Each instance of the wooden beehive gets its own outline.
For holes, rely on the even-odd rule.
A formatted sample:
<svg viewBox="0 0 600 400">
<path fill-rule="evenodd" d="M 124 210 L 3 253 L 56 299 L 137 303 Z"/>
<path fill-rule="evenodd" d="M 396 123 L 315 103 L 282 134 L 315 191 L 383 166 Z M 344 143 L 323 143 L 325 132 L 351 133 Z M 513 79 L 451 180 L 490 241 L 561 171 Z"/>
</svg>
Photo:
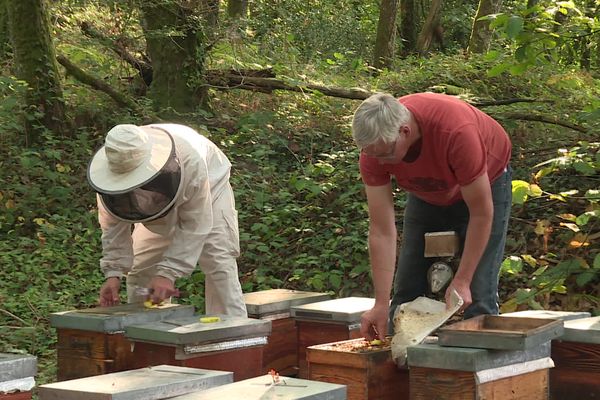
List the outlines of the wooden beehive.
<svg viewBox="0 0 600 400">
<path fill-rule="evenodd" d="M 0 400 L 28 400 L 32 398 L 32 389 L 35 384 L 35 376 L 37 372 L 37 358 L 30 355 L 6 353 L 0 353 Z"/>
<path fill-rule="evenodd" d="M 111 307 L 103 307 L 54 313 L 50 315 L 50 323 L 57 331 L 57 377 L 58 381 L 74 379 L 127 370 L 132 368 L 131 359 L 131 344 L 124 335 L 125 328 L 131 324 L 157 321 L 167 318 L 193 315 L 195 309 L 191 306 L 185 305 L 170 304 L 156 308 L 145 308 L 142 303 L 136 304 L 127 304 Z"/>
<path fill-rule="evenodd" d="M 134 325 L 127 327 L 125 335 L 133 344 L 132 364 L 135 369 L 159 364 L 163 364 L 234 372 L 235 381 L 263 375 L 263 352 L 272 327 L 270 321 L 220 315 L 219 322 L 200 323 L 202 316 L 197 315 L 192 317 L 165 320 L 150 324 Z"/>
<path fill-rule="evenodd" d="M 392 360 L 389 342 L 379 346 L 372 346 L 362 338 L 311 346 L 306 349 L 308 366 L 308 379 L 347 385 L 347 400 L 409 400 L 409 375 L 407 367 L 400 370 Z"/>
<path fill-rule="evenodd" d="M 271 289 L 262 291 L 243 294 L 249 317 L 272 321 L 272 331 L 263 353 L 263 372 L 267 372 L 271 369 L 275 369 L 281 375 L 293 376 L 298 373 L 297 332 L 295 320 L 291 316 L 290 307 L 326 300 L 330 298 L 329 294 L 282 289 Z"/>
<path fill-rule="evenodd" d="M 551 400 L 574 399 L 600 399 L 600 317 L 587 318 L 565 321 L 565 331 L 561 339 L 552 341 L 552 356 L 555 366 L 550 372 L 550 396 Z"/>
<path fill-rule="evenodd" d="M 233 374 L 229 372 L 190 368 L 167 365 L 161 365 L 154 367 L 131 370 L 41 385 L 38 389 L 39 400 L 158 400 L 172 397 L 231 383 L 233 379 Z"/>
<path fill-rule="evenodd" d="M 372 308 L 374 304 L 374 298 L 349 297 L 313 303 L 301 306 L 291 307 L 292 315 L 296 322 L 298 337 L 298 364 L 299 368 L 298 377 L 303 378 L 308 378 L 308 365 L 306 359 L 306 348 L 313 345 L 335 342 L 363 337 L 360 333 L 360 318 L 362 314 Z"/>
<path fill-rule="evenodd" d="M 447 400 L 480 400 L 499 399 L 522 400 L 547 400 L 549 387 L 549 369 L 554 365 L 549 357 L 550 351 L 550 341 L 527 350 L 492 350 L 476 348 L 445 347 L 434 344 L 424 344 L 408 347 L 408 355 L 410 400 L 442 399 Z"/>
<path fill-rule="evenodd" d="M 324 382 L 311 381 L 307 380 L 288 377 L 281 377 L 275 383 L 270 375 L 266 375 L 261 376 L 213 388 L 206 390 L 172 398 L 171 400 L 276 400 L 346 400 L 346 386 Z"/>
</svg>

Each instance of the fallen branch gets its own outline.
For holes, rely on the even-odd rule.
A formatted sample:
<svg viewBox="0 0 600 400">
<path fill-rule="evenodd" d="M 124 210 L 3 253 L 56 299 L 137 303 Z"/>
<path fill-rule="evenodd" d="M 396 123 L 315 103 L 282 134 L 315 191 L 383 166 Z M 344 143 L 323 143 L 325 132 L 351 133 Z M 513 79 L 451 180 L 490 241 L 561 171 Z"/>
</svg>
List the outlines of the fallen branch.
<svg viewBox="0 0 600 400">
<path fill-rule="evenodd" d="M 551 117 L 539 114 L 519 113 L 513 112 L 515 113 L 502 113 L 494 114 L 495 117 L 499 117 L 504 118 L 521 120 L 534 121 L 548 123 L 561 126 L 578 131 L 584 133 L 588 132 L 588 129 L 582 126 L 568 122 L 568 121 L 561 120 L 555 117 Z"/>
<path fill-rule="evenodd" d="M 114 100 L 118 104 L 134 111 L 139 111 L 139 107 L 133 99 L 114 89 L 102 80 L 95 77 L 78 67 L 61 54 L 56 56 L 58 62 L 64 67 L 68 74 L 72 75 L 77 80 L 97 90 L 104 92 Z"/>
</svg>

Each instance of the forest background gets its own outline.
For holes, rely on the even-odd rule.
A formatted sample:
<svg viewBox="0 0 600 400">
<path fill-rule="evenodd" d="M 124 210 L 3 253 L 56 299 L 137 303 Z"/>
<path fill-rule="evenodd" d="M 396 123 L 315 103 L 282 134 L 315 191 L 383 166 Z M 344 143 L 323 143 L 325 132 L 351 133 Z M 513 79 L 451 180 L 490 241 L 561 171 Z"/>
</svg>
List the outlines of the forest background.
<svg viewBox="0 0 600 400">
<path fill-rule="evenodd" d="M 358 152 L 350 136 L 351 115 L 362 99 L 377 91 L 399 96 L 427 90 L 460 96 L 502 122 L 513 142 L 513 208 L 500 286 L 502 312 L 531 308 L 579 310 L 600 314 L 600 95 L 600 1 L 588 0 L 567 1 L 315 0 L 147 0 L 0 0 L 0 319 L 0 352 L 22 352 L 38 356 L 38 383 L 54 381 L 56 332 L 47 323 L 51 312 L 95 306 L 102 279 L 98 266 L 101 245 L 94 196 L 85 179 L 87 162 L 114 124 L 171 121 L 193 126 L 220 146 L 233 162 L 232 179 L 239 214 L 242 254 L 238 263 L 244 292 L 273 288 L 288 288 L 331 293 L 335 297 L 373 294 L 366 242 L 368 223 L 365 198 L 357 166 Z M 203 309 L 203 275 L 199 273 L 177 282 L 182 301 Z M 395 191 L 398 219 L 402 217 L 405 193 Z"/>
</svg>

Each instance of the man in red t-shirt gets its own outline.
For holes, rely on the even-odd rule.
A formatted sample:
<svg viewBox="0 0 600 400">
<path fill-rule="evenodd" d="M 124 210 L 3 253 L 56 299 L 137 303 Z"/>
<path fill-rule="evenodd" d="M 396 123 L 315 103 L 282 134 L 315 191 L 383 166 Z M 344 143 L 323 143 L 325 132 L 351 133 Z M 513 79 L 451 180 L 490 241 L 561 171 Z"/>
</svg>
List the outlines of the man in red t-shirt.
<svg viewBox="0 0 600 400">
<path fill-rule="evenodd" d="M 360 149 L 360 170 L 366 190 L 369 214 L 369 249 L 376 299 L 374 307 L 363 315 L 361 333 L 369 340 L 387 331 L 387 323 L 397 306 L 424 294 L 427 289 L 427 270 L 431 262 L 424 258 L 424 235 L 429 232 L 453 230 L 458 232 L 464 244 L 458 269 L 446 292 L 446 301 L 453 289 L 464 299 L 465 319 L 482 314 L 498 314 L 498 298 L 497 291 L 499 270 L 502 261 L 511 202 L 511 172 L 509 164 L 511 153 L 511 143 L 504 129 L 491 117 L 459 99 L 446 95 L 430 93 L 420 93 L 397 98 L 387 94 L 376 94 L 365 100 L 355 112 L 352 127 L 354 139 Z M 392 176 L 398 186 L 408 192 L 404 215 L 401 252 L 395 269 L 397 235 L 392 187 Z M 388 296 L 394 280 L 394 293 L 390 304 Z"/>
</svg>

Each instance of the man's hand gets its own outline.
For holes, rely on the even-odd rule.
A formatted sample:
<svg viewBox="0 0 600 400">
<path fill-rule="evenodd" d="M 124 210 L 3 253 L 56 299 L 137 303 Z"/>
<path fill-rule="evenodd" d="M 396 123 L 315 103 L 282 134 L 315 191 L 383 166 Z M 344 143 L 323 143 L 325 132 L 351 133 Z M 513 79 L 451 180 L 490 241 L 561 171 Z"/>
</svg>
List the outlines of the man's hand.
<svg viewBox="0 0 600 400">
<path fill-rule="evenodd" d="M 370 341 L 376 339 L 384 340 L 387 333 L 387 328 L 389 315 L 389 307 L 385 306 L 376 306 L 361 315 L 361 334 L 366 340 Z"/>
<path fill-rule="evenodd" d="M 165 277 L 159 276 L 155 276 L 150 283 L 151 294 L 150 298 L 153 304 L 159 304 L 166 299 L 172 296 L 179 296 L 179 291 L 175 289 L 174 284 L 171 280 Z"/>
<path fill-rule="evenodd" d="M 110 277 L 105 281 L 100 290 L 99 299 L 100 306 L 104 307 L 108 306 L 112 306 L 120 304 L 120 299 L 119 295 L 120 287 L 120 278 L 116 277 Z"/>
<path fill-rule="evenodd" d="M 451 305 L 451 300 L 450 302 L 452 292 L 454 289 L 463 300 L 463 304 L 458 312 L 463 311 L 472 303 L 472 297 L 470 287 L 470 282 L 465 282 L 455 277 L 451 283 L 448 287 L 445 293 L 445 300 L 447 308 Z"/>
</svg>

